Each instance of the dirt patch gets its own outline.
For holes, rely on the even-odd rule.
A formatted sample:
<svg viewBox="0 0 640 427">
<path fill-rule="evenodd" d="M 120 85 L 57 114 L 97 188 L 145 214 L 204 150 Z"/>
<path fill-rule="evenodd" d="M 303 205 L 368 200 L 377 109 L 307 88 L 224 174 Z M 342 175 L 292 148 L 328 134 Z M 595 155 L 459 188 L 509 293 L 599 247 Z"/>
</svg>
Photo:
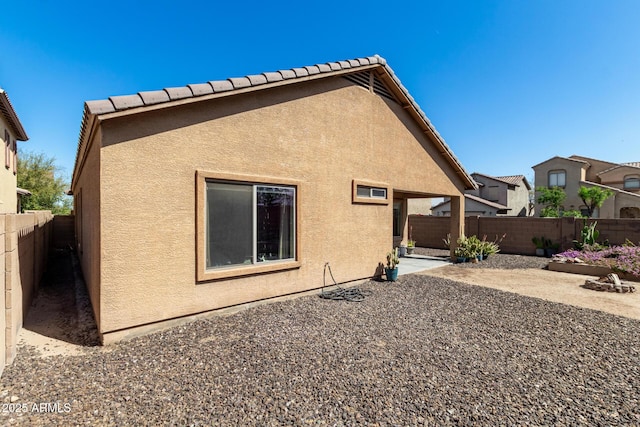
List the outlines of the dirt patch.
<svg viewBox="0 0 640 427">
<path fill-rule="evenodd" d="M 42 357 L 61 355 L 81 355 L 89 348 L 99 345 L 99 338 L 88 295 L 79 270 L 78 261 L 74 254 L 69 250 L 54 250 L 50 255 L 47 271 L 42 280 L 39 291 L 30 308 L 18 336 L 18 346 L 33 346 Z"/>
<path fill-rule="evenodd" d="M 537 269 L 515 269 L 511 270 L 493 269 L 469 269 L 461 268 L 452 265 L 425 271 L 420 274 L 445 278 L 469 284 L 492 288 L 555 302 L 592 309 L 640 320 L 640 293 L 624 293 L 599 292 L 581 287 L 590 276 L 566 273 Z"/>
</svg>

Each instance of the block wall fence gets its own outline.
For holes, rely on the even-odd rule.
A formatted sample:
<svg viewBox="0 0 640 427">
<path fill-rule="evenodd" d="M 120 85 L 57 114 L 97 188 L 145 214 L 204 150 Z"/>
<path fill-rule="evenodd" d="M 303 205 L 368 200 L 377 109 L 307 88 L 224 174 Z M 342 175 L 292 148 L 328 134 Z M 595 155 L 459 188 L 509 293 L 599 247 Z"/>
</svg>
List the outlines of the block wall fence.
<svg viewBox="0 0 640 427">
<path fill-rule="evenodd" d="M 0 214 L 0 265 L 4 267 L 4 273 L 0 279 L 0 284 L 4 291 L 0 293 L 0 307 L 4 308 L 4 315 L 0 317 L 0 375 L 6 365 L 11 364 L 16 354 L 17 336 L 23 324 L 24 318 L 38 289 L 39 283 L 46 268 L 52 233 L 53 215 L 48 211 L 29 211 L 23 214 Z"/>
<path fill-rule="evenodd" d="M 555 243 L 559 243 L 562 250 L 573 248 L 573 240 L 579 240 L 584 225 L 597 221 L 596 229 L 600 232 L 599 241 L 608 240 L 610 244 L 622 244 L 628 239 L 636 245 L 640 244 L 640 219 L 587 219 L 565 218 L 509 217 L 488 217 L 472 216 L 465 218 L 465 235 L 470 236 L 475 235 L 481 238 L 486 235 L 488 240 L 492 241 L 506 234 L 500 245 L 501 253 L 528 255 L 535 255 L 535 246 L 532 242 L 533 237 L 545 237 Z M 444 217 L 409 215 L 409 228 L 417 246 L 444 249 L 445 245 L 443 241 L 449 231 L 449 217 Z"/>
</svg>

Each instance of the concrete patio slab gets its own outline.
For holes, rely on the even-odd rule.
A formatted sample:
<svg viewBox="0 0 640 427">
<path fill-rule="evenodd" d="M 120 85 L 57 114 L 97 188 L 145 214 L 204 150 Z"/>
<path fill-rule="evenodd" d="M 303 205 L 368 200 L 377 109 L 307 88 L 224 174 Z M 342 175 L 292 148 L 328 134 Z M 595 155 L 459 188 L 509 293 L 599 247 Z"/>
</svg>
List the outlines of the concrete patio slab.
<svg viewBox="0 0 640 427">
<path fill-rule="evenodd" d="M 415 273 L 452 264 L 448 259 L 439 257 L 427 256 L 413 254 L 411 255 L 406 255 L 400 258 L 400 262 L 398 265 L 398 275 L 402 275 Z"/>
</svg>

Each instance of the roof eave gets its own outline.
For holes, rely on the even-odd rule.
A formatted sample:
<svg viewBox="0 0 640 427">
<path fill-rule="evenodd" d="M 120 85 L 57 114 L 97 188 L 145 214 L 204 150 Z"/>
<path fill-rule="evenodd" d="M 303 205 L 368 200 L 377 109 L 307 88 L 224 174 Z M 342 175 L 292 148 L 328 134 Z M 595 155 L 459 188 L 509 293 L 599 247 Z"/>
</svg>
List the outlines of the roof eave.
<svg viewBox="0 0 640 427">
<path fill-rule="evenodd" d="M 4 90 L 0 88 L 0 110 L 4 114 L 6 118 L 16 135 L 16 139 L 20 141 L 26 141 L 29 139 L 9 99 L 7 94 Z"/>
</svg>

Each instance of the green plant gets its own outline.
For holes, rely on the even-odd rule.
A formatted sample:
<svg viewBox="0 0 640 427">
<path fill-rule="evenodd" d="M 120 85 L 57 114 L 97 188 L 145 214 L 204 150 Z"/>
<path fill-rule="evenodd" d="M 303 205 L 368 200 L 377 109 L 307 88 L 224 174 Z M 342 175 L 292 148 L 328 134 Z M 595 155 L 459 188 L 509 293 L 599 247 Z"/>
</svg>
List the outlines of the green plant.
<svg viewBox="0 0 640 427">
<path fill-rule="evenodd" d="M 540 213 L 540 217 L 560 217 L 560 208 L 566 197 L 566 194 L 562 188 L 556 187 L 549 188 L 545 187 L 537 187 L 536 190 L 540 194 L 536 202 L 545 206 Z"/>
<path fill-rule="evenodd" d="M 416 241 L 412 239 L 412 226 L 410 226 L 409 230 L 409 234 L 407 243 L 407 247 L 410 248 L 414 248 L 415 246 Z"/>
<path fill-rule="evenodd" d="M 493 241 L 486 241 L 486 234 L 481 241 L 481 253 L 484 255 L 492 255 L 497 253 L 500 251 L 499 244 L 506 235 L 504 235 L 499 239 L 497 238 Z"/>
<path fill-rule="evenodd" d="M 456 247 L 454 251 L 454 255 L 459 258 L 468 258 L 469 256 L 468 251 L 466 247 L 459 246 L 457 247 Z"/>
<path fill-rule="evenodd" d="M 585 248 L 590 248 L 593 250 L 597 250 L 602 249 L 603 245 L 599 244 L 597 241 L 601 233 L 596 229 L 597 221 L 590 224 L 585 224 L 581 232 L 581 241 L 574 241 L 574 245 L 576 249 L 581 250 Z"/>
<path fill-rule="evenodd" d="M 468 251 L 469 252 L 469 256 L 473 258 L 481 254 L 482 243 L 478 237 L 474 235 L 470 237 L 469 237 L 466 242 Z"/>
<path fill-rule="evenodd" d="M 444 244 L 447 249 L 450 249 L 451 245 L 451 236 L 449 232 L 446 236 L 447 237 L 442 239 L 442 240 Z"/>
<path fill-rule="evenodd" d="M 387 254 L 387 268 L 390 269 L 395 269 L 400 262 L 398 255 L 398 249 L 397 247 Z"/>
<path fill-rule="evenodd" d="M 579 196 L 587 207 L 587 217 L 591 218 L 596 208 L 600 208 L 606 200 L 615 194 L 614 191 L 606 188 L 594 187 L 589 187 L 581 186 L 578 192 Z"/>
<path fill-rule="evenodd" d="M 545 247 L 545 242 L 546 240 L 543 235 L 542 237 L 533 237 L 532 240 L 537 249 L 544 249 Z"/>
<path fill-rule="evenodd" d="M 582 218 L 584 217 L 580 211 L 575 209 L 573 210 L 562 211 L 562 217 L 567 217 Z"/>
</svg>

